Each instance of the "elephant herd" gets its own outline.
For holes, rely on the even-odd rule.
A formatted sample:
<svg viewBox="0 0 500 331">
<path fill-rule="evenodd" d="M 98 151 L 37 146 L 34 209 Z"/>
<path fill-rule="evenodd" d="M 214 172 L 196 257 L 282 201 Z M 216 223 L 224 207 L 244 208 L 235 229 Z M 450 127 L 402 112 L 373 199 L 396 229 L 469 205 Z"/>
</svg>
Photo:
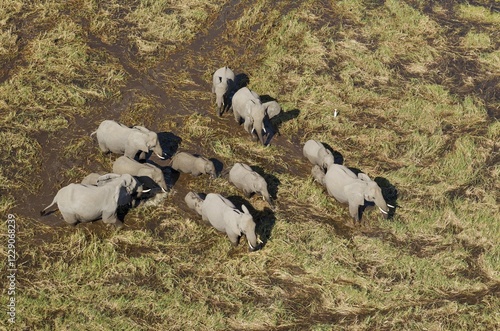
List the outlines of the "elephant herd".
<svg viewBox="0 0 500 331">
<path fill-rule="evenodd" d="M 60 189 L 55 196 L 51 204 L 41 211 L 42 216 L 51 213 L 50 208 L 56 204 L 65 221 L 71 225 L 102 219 L 104 223 L 113 224 L 119 229 L 124 225 L 117 213 L 120 206 L 130 206 L 132 203 L 151 196 L 148 192 L 167 192 L 168 188 L 162 169 L 146 161 L 153 152 L 161 159 L 167 158 L 158 139 L 158 134 L 142 126 L 129 127 L 111 120 L 104 120 L 90 136 L 96 136 L 100 150 L 105 153 L 122 154 L 113 162 L 112 173 L 104 174 L 92 173 L 85 177 L 81 183 L 72 183 Z M 362 173 L 356 174 L 348 168 L 336 162 L 332 152 L 319 141 L 309 139 L 303 147 L 303 154 L 313 165 L 311 172 L 313 178 L 325 187 L 328 193 L 340 202 L 348 204 L 350 215 L 359 222 L 365 206 L 376 204 L 383 214 L 387 215 L 394 206 L 387 204 L 377 183 Z M 268 120 L 281 112 L 281 106 L 275 101 L 262 103 L 260 97 L 253 91 L 244 86 L 239 89 L 233 71 L 226 66 L 217 70 L 213 75 L 212 93 L 215 93 L 217 114 L 221 116 L 226 112 L 232 111 L 238 124 L 243 123 L 246 131 L 263 144 L 266 143 L 264 136 L 270 128 Z M 246 206 L 242 205 L 240 209 L 222 195 L 214 193 L 204 194 L 189 192 L 184 199 L 187 206 L 201 216 L 202 220 L 219 231 L 226 233 L 233 245 L 237 245 L 241 236 L 245 235 L 251 251 L 259 249 L 262 245 L 255 232 L 256 223 Z M 268 185 L 265 179 L 248 165 L 243 163 L 235 163 L 228 172 L 228 180 L 247 196 L 257 192 L 274 209 L 274 204 L 269 194 Z M 206 157 L 180 151 L 171 156 L 170 167 L 175 171 L 196 176 L 207 174 L 214 178 L 218 176 L 214 163 Z"/>
</svg>

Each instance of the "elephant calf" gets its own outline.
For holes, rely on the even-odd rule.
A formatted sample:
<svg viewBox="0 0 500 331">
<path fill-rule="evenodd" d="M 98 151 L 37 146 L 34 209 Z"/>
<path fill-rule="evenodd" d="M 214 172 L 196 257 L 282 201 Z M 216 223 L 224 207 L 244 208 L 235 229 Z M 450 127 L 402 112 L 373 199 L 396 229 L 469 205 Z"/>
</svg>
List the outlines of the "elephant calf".
<svg viewBox="0 0 500 331">
<path fill-rule="evenodd" d="M 80 184 L 70 184 L 60 189 L 54 198 L 51 204 L 45 208 L 40 212 L 41 216 L 48 215 L 48 209 L 56 203 L 65 221 L 71 225 L 75 225 L 79 222 L 89 222 L 102 219 L 104 223 L 113 224 L 119 229 L 123 224 L 122 221 L 117 218 L 117 210 L 118 206 L 127 205 L 132 201 L 132 195 L 136 195 L 139 197 L 142 192 L 141 184 L 134 178 L 130 175 L 126 174 L 108 181 L 107 183 L 101 186 L 97 186 Z"/>
<path fill-rule="evenodd" d="M 208 222 L 216 229 L 221 232 L 225 232 L 233 245 L 237 246 L 240 237 L 243 233 L 246 237 L 249 245 L 250 251 L 254 251 L 260 248 L 257 241 L 257 236 L 255 232 L 256 225 L 251 214 L 246 207 L 247 206 L 242 205 L 243 212 L 239 211 L 234 205 L 233 203 L 219 194 L 209 193 L 203 202 L 201 208 L 202 219 Z"/>
<path fill-rule="evenodd" d="M 374 204 L 378 206 L 384 217 L 388 217 L 389 207 L 394 208 L 393 206 L 387 204 L 383 197 L 381 189 L 376 182 L 372 180 L 365 174 L 361 173 L 357 175 L 348 168 L 342 165 L 336 164 L 332 164 L 328 169 L 323 179 L 323 182 L 329 194 L 341 203 L 347 203 L 349 206 L 349 211 L 354 220 L 360 222 L 364 208 Z"/>
<path fill-rule="evenodd" d="M 113 172 L 117 174 L 129 174 L 136 177 L 140 178 L 142 182 L 146 183 L 147 179 L 154 181 L 162 190 L 164 193 L 168 190 L 164 175 L 162 170 L 152 164 L 146 163 L 141 163 L 129 157 L 125 156 L 120 156 L 122 157 L 117 158 L 113 164 Z"/>
<path fill-rule="evenodd" d="M 219 69 L 214 72 L 213 77 L 212 93 L 216 93 L 216 98 L 217 112 L 220 117 L 222 114 L 228 107 L 228 94 L 234 89 L 235 85 L 235 74 L 231 69 L 226 66 Z"/>
<path fill-rule="evenodd" d="M 272 207 L 273 205 L 269 194 L 266 180 L 260 175 L 256 172 L 251 169 L 251 167 L 246 164 L 240 163 L 235 163 L 231 169 L 229 173 L 229 181 L 235 185 L 238 188 L 243 191 L 248 198 L 252 193 L 257 193 L 261 194 L 264 200 Z"/>
<path fill-rule="evenodd" d="M 321 167 L 326 171 L 330 165 L 334 164 L 334 157 L 331 151 L 326 148 L 322 143 L 316 140 L 308 140 L 304 145 L 303 150 L 303 154 L 313 165 L 317 165 Z"/>
<path fill-rule="evenodd" d="M 96 135 L 99 146 L 102 151 L 106 153 L 110 152 L 120 154 L 122 154 L 131 158 L 135 158 L 138 153 L 141 152 L 140 158 L 144 158 L 152 150 L 159 158 L 164 159 L 162 147 L 159 142 L 157 134 L 141 126 L 136 126 L 131 128 L 111 120 L 106 120 L 101 123 L 96 131 L 92 132 L 90 136 Z"/>
<path fill-rule="evenodd" d="M 188 192 L 185 197 L 185 201 L 187 206 L 192 210 L 193 210 L 201 216 L 202 214 L 202 205 L 204 201 L 204 199 L 198 194 L 194 192 Z"/>
<path fill-rule="evenodd" d="M 253 138 L 257 137 L 261 144 L 265 146 L 265 140 L 263 134 L 267 133 L 264 126 L 264 120 L 267 115 L 266 112 L 266 106 L 263 105 L 258 94 L 244 86 L 234 94 L 232 101 L 232 107 L 234 116 L 237 123 L 240 124 L 242 119 L 244 122 L 244 129 L 251 134 Z"/>
<path fill-rule="evenodd" d="M 214 163 L 205 157 L 201 156 L 194 155 L 186 152 L 179 152 L 172 157 L 171 168 L 179 172 L 192 174 L 194 176 L 198 176 L 202 174 L 210 174 L 214 179 L 217 175 Z"/>
</svg>

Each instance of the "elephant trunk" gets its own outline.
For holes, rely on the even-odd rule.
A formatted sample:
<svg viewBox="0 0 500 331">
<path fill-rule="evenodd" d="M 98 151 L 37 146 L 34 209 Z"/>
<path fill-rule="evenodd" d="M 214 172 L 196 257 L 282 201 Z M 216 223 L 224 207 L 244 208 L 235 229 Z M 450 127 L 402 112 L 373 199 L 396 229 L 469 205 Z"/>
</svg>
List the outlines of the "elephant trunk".
<svg viewBox="0 0 500 331">
<path fill-rule="evenodd" d="M 249 246 L 249 250 L 253 252 L 254 251 L 258 250 L 260 248 L 257 241 L 257 237 L 255 233 L 255 231 L 247 231 L 249 232 L 245 233 Z"/>
<path fill-rule="evenodd" d="M 378 197 L 377 197 L 375 201 L 376 206 L 378 207 L 382 214 L 384 218 L 387 218 L 389 213 L 389 209 L 387 204 L 383 198 L 382 196 Z"/>
<path fill-rule="evenodd" d="M 254 123 L 254 129 L 257 135 L 259 140 L 262 145 L 265 145 L 265 142 L 264 137 L 262 131 L 263 133 L 263 128 L 262 123 Z"/>
</svg>

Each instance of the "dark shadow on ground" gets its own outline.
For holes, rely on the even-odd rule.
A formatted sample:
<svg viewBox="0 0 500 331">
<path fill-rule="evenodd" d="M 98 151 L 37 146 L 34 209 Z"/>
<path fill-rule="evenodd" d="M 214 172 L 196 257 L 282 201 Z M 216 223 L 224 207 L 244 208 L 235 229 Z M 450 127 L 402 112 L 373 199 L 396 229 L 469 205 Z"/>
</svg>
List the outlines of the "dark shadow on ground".
<svg viewBox="0 0 500 331">
<path fill-rule="evenodd" d="M 394 208 L 389 207 L 388 219 L 392 219 L 396 213 L 396 209 L 399 207 L 397 203 L 398 195 L 398 191 L 396 187 L 387 179 L 382 177 L 375 177 L 374 181 L 376 182 L 381 189 L 383 197 L 387 204 L 393 206 Z"/>
<path fill-rule="evenodd" d="M 270 119 L 266 116 L 263 124 L 268 132 L 266 138 L 265 144 L 268 145 L 272 139 L 276 135 L 280 136 L 280 128 L 282 124 L 298 117 L 300 113 L 300 110 L 294 109 L 286 112 L 282 110 L 279 114 Z"/>
<path fill-rule="evenodd" d="M 215 158 L 212 158 L 208 159 L 212 162 L 213 162 L 216 172 L 217 177 L 221 176 L 223 171 L 224 165 L 221 161 Z"/>
<path fill-rule="evenodd" d="M 171 158 L 177 151 L 182 141 L 180 137 L 176 135 L 171 132 L 159 132 L 158 134 L 157 132 L 159 142 L 162 148 L 164 153 L 164 157 L 169 158 Z"/>
<path fill-rule="evenodd" d="M 250 80 L 248 75 L 244 73 L 240 73 L 235 76 L 235 80 L 236 90 L 247 86 L 250 82 Z"/>
</svg>

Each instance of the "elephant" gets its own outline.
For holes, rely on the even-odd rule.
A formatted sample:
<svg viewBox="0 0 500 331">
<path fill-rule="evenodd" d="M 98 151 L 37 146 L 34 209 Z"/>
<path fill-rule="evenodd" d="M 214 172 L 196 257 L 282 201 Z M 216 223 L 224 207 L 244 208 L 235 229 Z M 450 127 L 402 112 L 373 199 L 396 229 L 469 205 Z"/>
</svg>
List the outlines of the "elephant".
<svg viewBox="0 0 500 331">
<path fill-rule="evenodd" d="M 354 220 L 360 222 L 364 208 L 374 204 L 378 206 L 384 217 L 388 217 L 389 207 L 394 208 L 394 206 L 387 204 L 383 197 L 381 189 L 376 182 L 372 180 L 365 174 L 361 173 L 357 175 L 344 165 L 336 164 L 332 164 L 328 169 L 323 179 L 323 183 L 327 190 L 328 194 L 332 196 L 341 203 L 345 203 L 349 204 L 349 211 Z"/>
<path fill-rule="evenodd" d="M 113 164 L 113 173 L 120 174 L 129 174 L 138 177 L 142 182 L 146 182 L 149 178 L 151 180 L 162 189 L 162 191 L 166 193 L 168 189 L 163 172 L 161 169 L 154 165 L 149 163 L 141 163 L 127 156 L 122 156 L 117 158 Z"/>
<path fill-rule="evenodd" d="M 280 114 L 282 109 L 278 102 L 273 100 L 274 101 L 270 101 L 263 103 L 263 104 L 266 109 L 266 112 L 270 120 L 271 119 Z"/>
<path fill-rule="evenodd" d="M 179 172 L 192 174 L 194 176 L 198 176 L 201 174 L 209 174 L 213 178 L 217 177 L 217 174 L 214 163 L 210 160 L 202 156 L 195 155 L 185 152 L 177 152 L 172 158 L 171 168 Z"/>
<path fill-rule="evenodd" d="M 304 145 L 303 150 L 303 154 L 313 165 L 317 165 L 321 167 L 325 170 L 331 165 L 334 164 L 334 157 L 331 151 L 326 148 L 322 143 L 316 140 L 308 140 Z"/>
<path fill-rule="evenodd" d="M 251 214 L 245 205 L 242 205 L 243 212 L 239 211 L 234 205 L 233 203 L 219 194 L 209 193 L 205 198 L 201 207 L 201 211 L 202 219 L 208 222 L 216 229 L 221 232 L 225 232 L 234 246 L 237 246 L 240 238 L 243 233 L 246 236 L 249 246 L 250 251 L 254 251 L 260 248 L 255 231 L 256 225 Z"/>
<path fill-rule="evenodd" d="M 137 153 L 141 152 L 140 159 L 145 157 L 151 151 L 155 153 L 159 158 L 164 159 L 163 150 L 159 142 L 157 134 L 142 126 L 135 126 L 131 128 L 111 120 L 104 120 L 99 126 L 97 130 L 92 132 L 90 136 L 96 135 L 99 146 L 102 152 L 108 153 L 109 152 L 120 154 L 122 154 L 131 158 L 135 158 Z"/>
<path fill-rule="evenodd" d="M 251 169 L 251 167 L 246 164 L 242 163 L 235 163 L 229 172 L 229 181 L 235 185 L 238 188 L 243 191 L 246 196 L 250 196 L 253 192 L 261 194 L 264 200 L 273 208 L 273 204 L 268 191 L 267 184 L 266 180 L 260 175 L 256 172 Z"/>
<path fill-rule="evenodd" d="M 199 194 L 191 191 L 187 193 L 184 200 L 185 200 L 187 206 L 192 210 L 193 210 L 201 216 L 202 214 L 202 207 L 204 200 Z"/>
<path fill-rule="evenodd" d="M 235 87 L 235 75 L 233 71 L 226 66 L 219 69 L 214 72 L 213 77 L 212 93 L 215 93 L 216 95 L 217 115 L 222 116 L 222 114 L 228 107 L 229 102 L 227 102 L 228 96 Z"/>
<path fill-rule="evenodd" d="M 262 103 L 258 95 L 253 91 L 244 86 L 234 94 L 232 101 L 232 107 L 234 116 L 237 123 L 240 124 L 243 118 L 245 130 L 253 136 L 251 137 L 257 137 L 261 144 L 265 146 L 265 141 L 262 133 L 267 133 L 263 123 L 266 116 L 266 108 Z"/>
<path fill-rule="evenodd" d="M 129 204 L 132 200 L 132 195 L 139 197 L 142 193 L 142 185 L 128 173 L 107 181 L 104 185 L 98 186 L 79 184 L 70 184 L 62 188 L 58 191 L 51 204 L 42 210 L 39 215 L 43 216 L 48 215 L 53 211 L 46 211 L 57 203 L 57 206 L 66 222 L 75 226 L 78 222 L 84 223 L 102 219 L 105 224 L 113 224 L 118 228 L 122 227 L 123 223 L 117 216 L 117 207 Z"/>
</svg>

